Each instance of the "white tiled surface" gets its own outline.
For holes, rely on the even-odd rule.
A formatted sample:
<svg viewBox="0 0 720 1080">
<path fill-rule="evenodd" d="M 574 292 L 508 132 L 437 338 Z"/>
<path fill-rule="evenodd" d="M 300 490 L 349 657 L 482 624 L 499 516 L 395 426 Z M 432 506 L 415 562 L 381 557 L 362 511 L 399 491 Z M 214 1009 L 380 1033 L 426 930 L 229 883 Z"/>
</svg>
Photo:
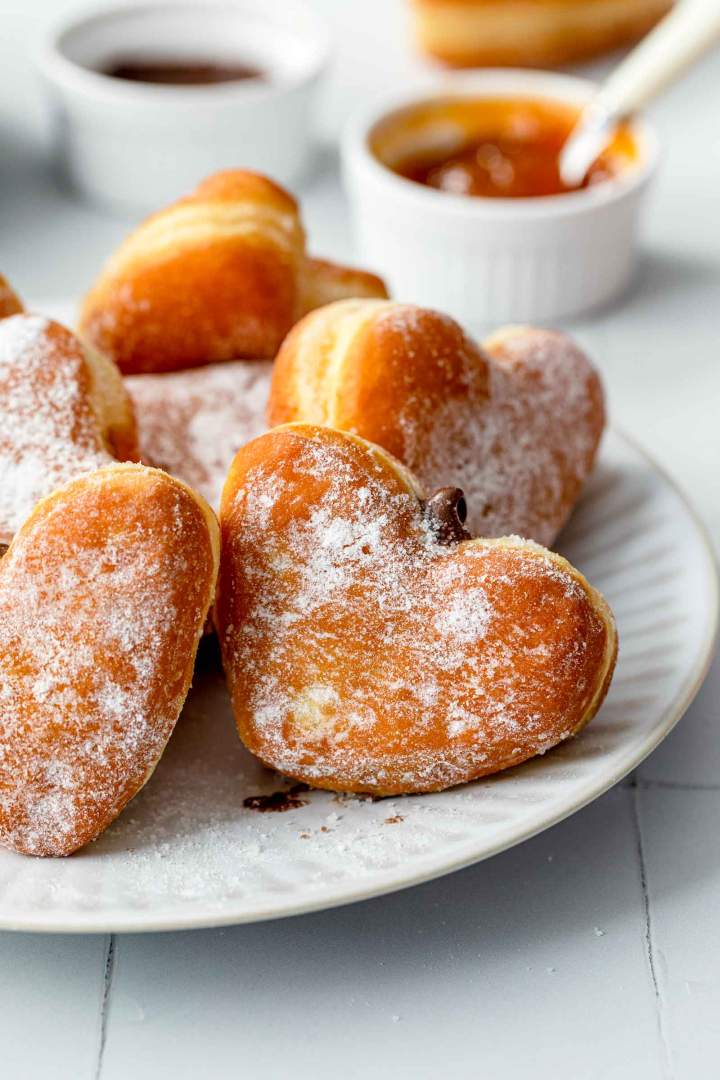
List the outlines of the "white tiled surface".
<svg viewBox="0 0 720 1080">
<path fill-rule="evenodd" d="M 98 1057 L 104 981 L 105 951 L 104 941 L 98 937 L 74 938 L 2 934 L 0 938 L 0 1042 L 2 1047 L 0 1073 L 9 1080 L 44 1077 L 73 1080 L 94 1077 Z"/>
<path fill-rule="evenodd" d="M 718 790 L 655 789 L 639 791 L 639 816 L 647 878 L 659 1024 L 669 1075 L 681 1077 L 716 1077 L 718 1066 L 717 1050 L 720 1037 L 720 989 L 717 978 L 718 950 L 714 914 L 720 889 L 720 834 L 716 826 L 719 802 Z"/>
<path fill-rule="evenodd" d="M 637 869 L 632 790 L 624 787 L 549 834 L 477 868 L 391 898 L 309 917 L 224 931 L 152 939 L 132 937 L 119 941 L 102 1076 L 112 1080 L 131 1075 L 158 1043 L 169 1044 L 180 1020 L 205 1034 L 194 1046 L 178 1043 L 167 1071 L 179 1080 L 192 1080 L 203 1064 L 210 1076 L 220 1076 L 234 1052 L 253 1063 L 251 1076 L 274 1076 L 299 1053 L 310 1067 L 303 1074 L 329 1080 L 340 1074 L 360 1080 L 368 1075 L 411 1078 L 441 1059 L 443 1077 L 500 1076 L 511 1061 L 516 1075 L 631 1076 L 628 1062 L 661 1063 L 654 994 L 647 978 L 641 884 Z M 596 1042 L 598 1024 L 619 1035 Z M 591 849 L 598 874 L 587 875 L 586 853 Z M 593 1058 L 588 1073 L 579 1071 L 591 1045 Z M 154 990 L 148 993 L 147 972 L 158 971 Z M 208 986 L 222 987 L 222 993 L 208 995 Z M 624 1025 L 630 1011 L 634 1024 Z"/>
<path fill-rule="evenodd" d="M 167 936 L 83 939 L 0 935 L 0 1075 L 11 1080 L 145 1080 L 248 1077 L 423 1077 L 578 1080 L 702 1080 L 717 1077 L 720 1057 L 720 828 L 720 664 L 717 660 L 705 687 L 681 725 L 630 781 L 554 830 L 489 862 L 429 885 L 361 905 L 278 923 Z M 716 539 L 720 531 L 720 229 L 720 151 L 716 113 L 720 82 L 720 59 L 708 61 L 654 111 L 666 145 L 665 167 L 650 210 L 642 275 L 624 304 L 574 328 L 605 371 L 615 420 L 648 446 L 689 491 Z M 45 172 L 38 142 L 42 135 L 41 102 L 28 65 L 27 53 L 42 25 L 72 6 L 64 0 L 0 0 L 0 265 L 27 297 L 57 297 L 80 292 L 127 224 L 103 217 L 58 192 Z M 342 54 L 322 116 L 325 134 L 335 131 L 354 98 L 402 82 L 416 65 L 405 47 L 399 0 L 314 0 L 337 23 Z M 331 150 L 322 153 L 304 194 L 305 213 L 316 251 L 348 256 L 350 239 Z M 701 131 L 711 132 L 710 148 L 698 142 Z"/>
</svg>

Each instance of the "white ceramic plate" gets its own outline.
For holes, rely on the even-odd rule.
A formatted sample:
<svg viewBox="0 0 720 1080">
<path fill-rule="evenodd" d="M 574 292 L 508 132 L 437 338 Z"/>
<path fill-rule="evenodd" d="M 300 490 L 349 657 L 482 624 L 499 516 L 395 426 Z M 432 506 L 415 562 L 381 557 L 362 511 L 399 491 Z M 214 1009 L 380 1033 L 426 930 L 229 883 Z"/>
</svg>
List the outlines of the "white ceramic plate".
<svg viewBox="0 0 720 1080">
<path fill-rule="evenodd" d="M 675 487 L 641 452 L 615 433 L 604 441 L 599 467 L 561 540 L 560 549 L 602 590 L 616 612 L 621 653 L 606 705 L 584 733 L 544 757 L 492 778 L 439 794 L 373 801 L 316 791 L 300 795 L 303 805 L 286 812 L 263 813 L 243 807 L 243 798 L 291 786 L 265 770 L 239 745 L 221 676 L 210 662 L 199 675 L 173 738 L 152 780 L 107 833 L 87 850 L 66 860 L 39 860 L 0 851 L 0 929 L 85 932 L 158 930 L 239 923 L 325 908 L 406 887 L 488 857 L 547 828 L 598 796 L 636 766 L 674 726 L 699 688 L 711 655 L 717 620 L 717 585 L 713 559 L 701 527 Z"/>
</svg>

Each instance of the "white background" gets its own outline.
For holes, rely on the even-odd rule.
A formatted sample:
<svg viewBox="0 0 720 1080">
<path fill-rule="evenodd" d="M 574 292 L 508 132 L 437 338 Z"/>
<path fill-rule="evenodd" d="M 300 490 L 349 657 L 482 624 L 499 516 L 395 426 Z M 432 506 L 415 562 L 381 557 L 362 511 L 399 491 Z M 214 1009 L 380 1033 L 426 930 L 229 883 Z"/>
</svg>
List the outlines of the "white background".
<svg viewBox="0 0 720 1080">
<path fill-rule="evenodd" d="M 551 1077 L 555 1080 L 675 1078 L 700 1080 L 717 1076 L 720 1057 L 720 731 L 720 663 L 716 663 L 704 689 L 679 728 L 633 777 L 577 816 L 519 848 L 441 881 L 354 907 L 262 925 L 170 935 L 77 938 L 0 934 L 0 1075 L 11 1080 L 73 1080 L 326 1077 Z M 614 422 L 637 437 L 687 489 L 717 542 L 720 525 L 720 69 L 719 57 L 707 61 L 652 111 L 665 146 L 664 165 L 648 212 L 638 281 L 621 303 L 572 328 L 606 375 Z M 45 27 L 72 7 L 62 0 L 0 0 L 0 266 L 27 299 L 79 296 L 129 224 L 91 210 L 56 188 L 47 169 L 43 102 L 29 56 Z M 324 140 L 302 194 L 306 222 L 316 252 L 350 258 L 352 250 L 345 205 L 338 186 L 332 137 L 357 99 L 405 84 L 422 66 L 412 55 L 400 0 L 314 0 L 336 26 L 339 56 L 320 111 Z"/>
</svg>

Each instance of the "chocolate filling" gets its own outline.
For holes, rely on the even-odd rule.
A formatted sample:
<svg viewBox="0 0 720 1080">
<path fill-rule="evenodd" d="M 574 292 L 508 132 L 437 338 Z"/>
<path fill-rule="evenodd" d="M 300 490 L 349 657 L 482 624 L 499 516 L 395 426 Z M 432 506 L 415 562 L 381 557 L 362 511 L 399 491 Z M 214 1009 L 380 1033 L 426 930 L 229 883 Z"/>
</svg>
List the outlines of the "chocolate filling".
<svg viewBox="0 0 720 1080">
<path fill-rule="evenodd" d="M 442 545 L 449 546 L 471 538 L 470 533 L 463 527 L 467 516 L 467 507 L 463 491 L 455 487 L 443 487 L 434 492 L 426 501 L 424 505 L 426 518 L 437 542 Z"/>
</svg>

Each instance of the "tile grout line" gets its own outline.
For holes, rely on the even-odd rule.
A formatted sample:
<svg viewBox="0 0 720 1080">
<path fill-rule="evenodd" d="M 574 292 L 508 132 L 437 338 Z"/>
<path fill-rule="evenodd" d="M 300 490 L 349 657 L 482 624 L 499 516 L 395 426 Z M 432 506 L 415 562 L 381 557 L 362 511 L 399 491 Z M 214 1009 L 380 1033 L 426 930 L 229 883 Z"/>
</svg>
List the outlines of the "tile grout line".
<svg viewBox="0 0 720 1080">
<path fill-rule="evenodd" d="M 679 781 L 646 779 L 638 778 L 632 786 L 636 787 L 643 790 L 669 790 L 706 792 L 709 791 L 720 791 L 720 784 L 708 783 L 691 783 Z"/>
<path fill-rule="evenodd" d="M 644 927 L 643 937 L 648 968 L 654 996 L 657 1028 L 661 1046 L 663 1073 L 664 1080 L 672 1080 L 673 1075 L 672 1064 L 672 1055 L 665 1024 L 666 1011 L 659 979 L 650 902 L 647 871 L 640 816 L 639 797 L 642 783 L 633 776 L 631 785 L 633 818 L 638 858 L 643 907 Z"/>
<path fill-rule="evenodd" d="M 98 1048 L 93 1080 L 101 1080 L 107 1035 L 108 1018 L 110 999 L 112 989 L 116 954 L 116 934 L 110 934 L 108 938 L 104 968 L 102 994 L 100 1008 L 98 1043 Z"/>
</svg>

